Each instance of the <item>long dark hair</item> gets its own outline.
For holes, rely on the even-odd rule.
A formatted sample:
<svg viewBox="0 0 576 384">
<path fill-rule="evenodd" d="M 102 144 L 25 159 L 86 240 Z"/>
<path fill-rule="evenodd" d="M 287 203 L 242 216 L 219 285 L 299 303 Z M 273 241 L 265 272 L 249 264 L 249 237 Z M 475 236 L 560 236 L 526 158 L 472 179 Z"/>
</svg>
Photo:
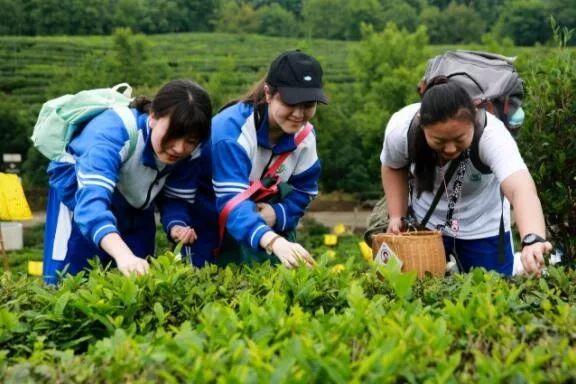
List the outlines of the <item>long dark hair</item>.
<svg viewBox="0 0 576 384">
<path fill-rule="evenodd" d="M 225 104 L 219 111 L 220 112 L 240 102 L 252 105 L 254 109 L 254 118 L 255 126 L 259 127 L 262 118 L 267 107 L 265 88 L 267 85 L 271 96 L 274 96 L 278 91 L 278 89 L 266 83 L 266 77 L 264 77 L 256 83 L 244 94 L 240 98 L 234 99 Z"/>
<path fill-rule="evenodd" d="M 212 107 L 210 98 L 208 94 L 203 88 L 193 81 L 185 79 L 171 81 L 162 86 L 152 101 L 147 98 L 142 96 L 137 98 L 131 103 L 131 107 L 135 108 L 142 112 L 149 113 L 154 113 L 155 118 L 170 117 L 170 122 L 165 136 L 162 141 L 162 146 L 167 145 L 171 140 L 183 138 L 201 142 L 207 139 L 210 135 L 212 111 Z"/>
<path fill-rule="evenodd" d="M 227 108 L 240 102 L 252 105 L 256 111 L 262 112 L 262 111 L 267 103 L 266 102 L 265 86 L 268 86 L 269 91 L 271 96 L 274 96 L 278 91 L 278 89 L 266 83 L 266 75 L 257 82 L 244 94 L 240 98 L 234 99 L 226 103 L 220 110 L 221 111 Z"/>
<path fill-rule="evenodd" d="M 415 136 L 413 142 L 414 147 L 410 149 L 414 156 L 414 160 L 415 165 L 414 174 L 418 196 L 424 191 L 432 191 L 436 174 L 436 167 L 439 161 L 437 152 L 428 145 L 424 133 L 425 126 L 454 119 L 466 121 L 470 122 L 474 124 L 476 120 L 476 108 L 471 98 L 465 90 L 465 89 L 456 83 L 448 81 L 447 77 L 438 77 L 431 80 L 422 97 L 420 109 L 420 123 L 413 132 Z"/>
<path fill-rule="evenodd" d="M 278 91 L 276 88 L 266 83 L 266 77 L 264 77 L 256 83 L 243 95 L 237 100 L 245 103 L 252 104 L 255 108 L 266 103 L 265 86 L 268 86 L 269 91 L 271 96 L 275 95 Z"/>
</svg>

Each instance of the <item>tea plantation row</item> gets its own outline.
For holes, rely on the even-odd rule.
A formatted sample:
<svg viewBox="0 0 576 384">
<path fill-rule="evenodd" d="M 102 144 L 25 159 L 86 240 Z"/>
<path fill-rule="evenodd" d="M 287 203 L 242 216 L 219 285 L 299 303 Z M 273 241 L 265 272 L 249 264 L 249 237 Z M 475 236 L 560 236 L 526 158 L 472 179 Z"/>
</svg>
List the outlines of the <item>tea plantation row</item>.
<svg viewBox="0 0 576 384">
<path fill-rule="evenodd" d="M 99 268 L 86 275 L 66 279 L 58 290 L 49 288 L 28 277 L 4 274 L 0 279 L 0 382 L 180 382 L 184 381 L 221 382 L 453 382 L 572 382 L 576 377 L 576 272 L 551 268 L 543 279 L 505 279 L 482 270 L 443 279 L 416 280 L 412 274 L 401 274 L 396 265 L 376 266 L 365 262 L 359 255 L 356 237 L 344 237 L 335 251 L 318 246 L 314 253 L 320 263 L 317 268 L 292 270 L 264 265 L 252 268 L 194 269 L 177 261 L 168 253 L 154 260 L 150 275 L 127 279 L 116 272 L 106 272 Z"/>
<path fill-rule="evenodd" d="M 234 57 L 234 84 L 227 91 L 241 94 L 247 85 L 255 81 L 262 75 L 272 59 L 283 50 L 308 47 L 321 59 L 327 69 L 327 81 L 333 84 L 350 82 L 347 59 L 348 50 L 353 44 L 344 42 L 323 40 L 312 40 L 306 43 L 296 39 L 266 37 L 253 35 L 209 34 L 178 34 L 147 36 L 146 41 L 150 64 L 169 65 L 168 78 L 191 77 L 203 82 L 222 69 L 223 61 L 230 57 Z M 46 100 L 46 90 L 52 82 L 62 78 L 64 68 L 73 68 L 81 62 L 86 55 L 93 54 L 95 58 L 107 54 L 112 48 L 112 39 L 108 37 L 0 37 L 0 90 L 25 102 L 38 104 Z"/>
<path fill-rule="evenodd" d="M 151 65 L 168 66 L 167 78 L 192 77 L 203 83 L 219 72 L 229 70 L 224 63 L 230 57 L 233 61 L 230 78 L 233 84 L 224 84 L 227 94 L 238 95 L 244 92 L 247 85 L 252 83 L 262 76 L 269 63 L 279 52 L 289 49 L 300 48 L 313 53 L 323 64 L 326 74 L 326 82 L 331 88 L 333 93 L 349 92 L 355 81 L 350 73 L 349 58 L 351 50 L 358 46 L 357 42 L 311 39 L 307 40 L 250 35 L 242 35 L 218 33 L 184 33 L 146 36 L 146 52 Z M 87 55 L 93 55 L 96 61 L 111 51 L 113 43 L 112 37 L 100 36 L 75 36 L 25 37 L 3 36 L 0 40 L 0 91 L 39 108 L 39 104 L 45 101 L 48 96 L 47 91 L 51 84 L 64 78 L 69 75 L 68 71 L 81 63 Z M 523 58 L 546 54 L 547 48 L 530 49 L 511 47 L 505 53 L 512 55 L 522 52 Z M 440 52 L 449 47 L 433 46 L 430 52 Z M 469 46 L 474 49 L 490 49 L 489 47 Z M 157 79 L 158 83 L 167 79 Z"/>
</svg>

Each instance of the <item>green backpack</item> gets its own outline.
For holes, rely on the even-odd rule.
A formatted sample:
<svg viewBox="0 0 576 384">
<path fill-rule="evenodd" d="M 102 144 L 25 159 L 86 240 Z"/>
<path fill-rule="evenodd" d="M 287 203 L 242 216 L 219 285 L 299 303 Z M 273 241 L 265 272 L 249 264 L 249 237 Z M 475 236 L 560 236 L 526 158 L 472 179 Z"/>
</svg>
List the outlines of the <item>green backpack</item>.
<svg viewBox="0 0 576 384">
<path fill-rule="evenodd" d="M 51 160 L 57 161 L 67 156 L 66 147 L 77 131 L 93 118 L 108 109 L 114 109 L 122 120 L 129 134 L 130 142 L 128 158 L 132 155 L 135 150 L 138 136 L 136 119 L 129 107 L 131 100 L 132 89 L 126 82 L 110 88 L 95 89 L 82 91 L 74 95 L 66 95 L 50 100 L 43 104 L 33 131 L 31 138 L 35 147 L 45 156 Z M 123 92 L 119 92 L 121 88 L 125 88 Z"/>
</svg>

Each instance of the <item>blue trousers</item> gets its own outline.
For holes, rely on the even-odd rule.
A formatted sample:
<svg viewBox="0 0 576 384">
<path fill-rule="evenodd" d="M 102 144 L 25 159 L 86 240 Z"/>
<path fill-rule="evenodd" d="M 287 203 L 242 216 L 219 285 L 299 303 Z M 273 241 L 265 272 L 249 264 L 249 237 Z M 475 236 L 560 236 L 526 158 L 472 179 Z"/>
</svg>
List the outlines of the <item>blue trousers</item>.
<svg viewBox="0 0 576 384">
<path fill-rule="evenodd" d="M 512 276 L 514 258 L 510 232 L 504 232 L 504 259 L 502 263 L 499 259 L 499 236 L 490 237 L 481 239 L 469 240 L 458 239 L 448 236 L 443 236 L 443 238 L 446 254 L 455 254 L 460 262 L 465 272 L 467 272 L 473 267 L 482 267 L 488 270 L 494 270 L 506 276 Z"/>
<path fill-rule="evenodd" d="M 191 245 L 184 246 L 181 251 L 183 256 L 185 256 L 188 262 L 196 267 L 203 267 L 207 264 L 211 264 L 216 263 L 215 252 L 219 244 L 219 240 L 217 231 L 211 231 L 209 230 L 203 231 L 203 228 L 195 227 L 196 232 L 199 240 L 197 240 Z"/>
<path fill-rule="evenodd" d="M 88 267 L 88 261 L 93 258 L 98 257 L 103 265 L 111 263 L 115 266 L 113 259 L 103 251 L 94 245 L 92 241 L 83 236 L 73 219 L 73 212 L 67 206 L 62 203 L 54 189 L 50 188 L 48 199 L 44 243 L 43 272 L 44 281 L 49 284 L 56 284 L 58 280 L 58 272 L 65 271 L 74 275 Z M 112 210 L 118 222 L 117 227 L 122 238 L 135 255 L 142 258 L 154 254 L 155 246 L 155 224 L 153 210 L 151 209 L 144 211 L 130 208 L 125 204 L 117 203 L 113 205 Z"/>
<path fill-rule="evenodd" d="M 218 216 L 215 205 L 211 197 L 207 196 L 199 191 L 196 196 L 196 203 L 193 205 L 188 205 L 188 214 L 190 222 L 190 226 L 195 229 L 198 238 L 193 244 L 182 247 L 182 254 L 188 262 L 196 267 L 202 267 L 208 264 L 216 263 L 215 252 L 219 245 Z"/>
</svg>

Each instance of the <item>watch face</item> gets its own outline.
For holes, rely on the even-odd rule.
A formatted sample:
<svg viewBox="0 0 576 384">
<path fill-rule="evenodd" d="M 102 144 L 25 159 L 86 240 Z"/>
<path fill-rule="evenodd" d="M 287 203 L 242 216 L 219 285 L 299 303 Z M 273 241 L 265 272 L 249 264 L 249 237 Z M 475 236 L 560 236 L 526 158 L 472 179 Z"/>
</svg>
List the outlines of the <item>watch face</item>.
<svg viewBox="0 0 576 384">
<path fill-rule="evenodd" d="M 523 239 L 522 240 L 522 245 L 524 246 L 531 245 L 538 242 L 545 242 L 546 240 L 538 235 L 533 233 L 528 233 L 530 234 L 525 235 Z"/>
</svg>

